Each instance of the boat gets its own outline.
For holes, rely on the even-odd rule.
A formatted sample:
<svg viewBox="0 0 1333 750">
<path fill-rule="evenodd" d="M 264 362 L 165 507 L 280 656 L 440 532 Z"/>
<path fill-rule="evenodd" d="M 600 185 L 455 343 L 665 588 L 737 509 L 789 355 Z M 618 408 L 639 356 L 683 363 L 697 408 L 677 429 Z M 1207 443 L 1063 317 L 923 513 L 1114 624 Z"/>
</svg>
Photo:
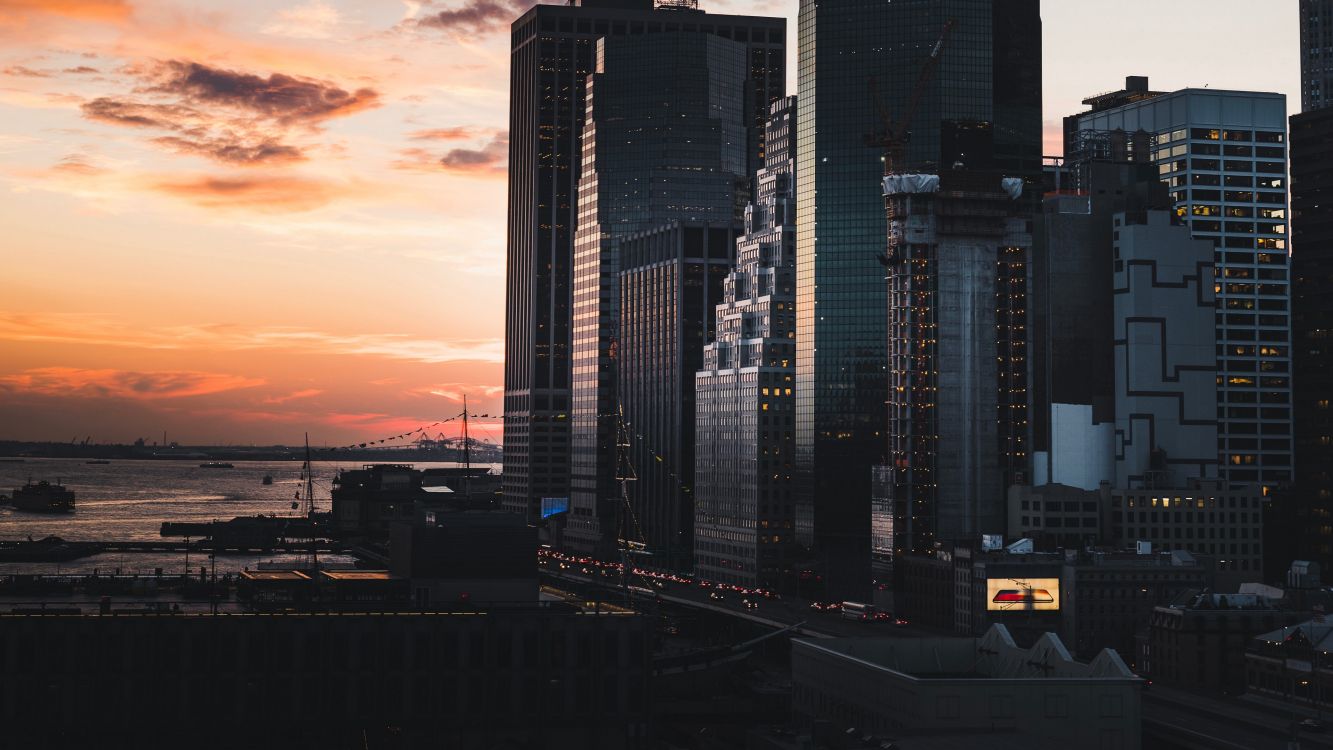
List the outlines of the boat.
<svg viewBox="0 0 1333 750">
<path fill-rule="evenodd" d="M 262 484 L 267 486 L 273 484 L 273 477 L 270 475 L 265 475 L 262 480 Z"/>
<path fill-rule="evenodd" d="M 9 502 L 16 510 L 33 512 L 68 513 L 75 511 L 75 493 L 57 483 L 53 484 L 44 480 L 34 484 L 31 480 L 24 486 L 15 489 Z"/>
<path fill-rule="evenodd" d="M 57 536 L 49 536 L 42 539 L 13 542 L 0 542 L 0 562 L 62 562 L 90 556 L 102 551 L 101 545 L 86 542 L 71 543 Z"/>
<path fill-rule="evenodd" d="M 230 463 L 220 462 L 206 462 L 199 465 L 200 468 L 218 469 L 230 469 L 234 468 L 234 465 Z"/>
<path fill-rule="evenodd" d="M 85 462 L 85 464 L 90 465 L 106 465 L 110 463 L 110 460 L 100 459 L 95 460 L 90 460 Z"/>
</svg>

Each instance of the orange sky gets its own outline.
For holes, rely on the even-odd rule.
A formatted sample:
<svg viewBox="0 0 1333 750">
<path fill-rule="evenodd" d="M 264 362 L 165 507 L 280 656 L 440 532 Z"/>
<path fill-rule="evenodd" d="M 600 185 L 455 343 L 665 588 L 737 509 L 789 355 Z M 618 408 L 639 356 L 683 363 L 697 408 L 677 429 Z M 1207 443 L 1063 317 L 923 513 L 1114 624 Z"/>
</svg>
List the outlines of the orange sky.
<svg viewBox="0 0 1333 750">
<path fill-rule="evenodd" d="M 478 414 L 501 411 L 508 24 L 526 0 L 363 1 L 303 0 L 168 2 L 157 0 L 0 0 L 0 404 L 0 438 L 126 442 L 168 434 L 181 442 L 297 443 L 308 429 L 314 444 L 341 444 L 385 437 L 456 414 L 464 392 Z M 1251 0 L 1104 3 L 1091 0 L 1045 0 L 1047 133 L 1088 94 L 1116 88 L 1126 74 L 1151 74 L 1155 89 L 1201 85 L 1296 92 L 1295 3 L 1265 3 L 1263 33 L 1258 37 Z M 706 11 L 787 15 L 794 44 L 796 0 L 702 0 Z M 499 442 L 498 421 L 479 432 Z"/>
</svg>

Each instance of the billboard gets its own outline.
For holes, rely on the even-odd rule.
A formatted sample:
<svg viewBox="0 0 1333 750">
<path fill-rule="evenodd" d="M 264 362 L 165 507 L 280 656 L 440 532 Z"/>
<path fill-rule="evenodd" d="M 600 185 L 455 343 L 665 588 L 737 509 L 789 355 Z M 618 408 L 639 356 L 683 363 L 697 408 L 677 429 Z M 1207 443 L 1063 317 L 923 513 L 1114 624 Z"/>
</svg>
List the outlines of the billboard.
<svg viewBox="0 0 1333 750">
<path fill-rule="evenodd" d="M 562 512 L 567 512 L 569 508 L 569 497 L 542 497 L 540 506 L 541 510 L 541 517 L 545 519 Z"/>
<path fill-rule="evenodd" d="M 1059 579 L 1055 578 L 996 578 L 987 580 L 987 611 L 1059 611 Z"/>
</svg>

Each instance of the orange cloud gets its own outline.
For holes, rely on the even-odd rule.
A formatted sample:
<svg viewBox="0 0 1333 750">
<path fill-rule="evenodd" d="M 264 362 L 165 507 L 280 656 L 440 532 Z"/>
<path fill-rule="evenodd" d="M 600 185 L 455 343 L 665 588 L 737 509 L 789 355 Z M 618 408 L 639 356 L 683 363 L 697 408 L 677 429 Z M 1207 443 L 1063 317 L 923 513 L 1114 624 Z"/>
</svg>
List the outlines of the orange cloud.
<svg viewBox="0 0 1333 750">
<path fill-rule="evenodd" d="M 466 127 L 452 127 L 446 128 L 420 130 L 409 133 L 409 138 L 416 140 L 465 140 L 473 137 L 474 133 L 473 129 Z"/>
<path fill-rule="evenodd" d="M 147 186 L 154 190 L 186 200 L 200 206 L 213 209 L 243 209 L 269 213 L 285 213 L 311 211 L 353 191 L 348 186 L 306 178 L 278 176 L 232 177 L 198 176 L 179 179 L 165 179 L 152 182 Z"/>
<path fill-rule="evenodd" d="M 0 391 L 15 394 L 89 398 L 113 398 L 139 400 L 170 399 L 205 395 L 264 385 L 266 380 L 227 374 L 190 371 L 143 372 L 109 369 L 86 369 L 63 367 L 46 367 L 26 370 L 22 373 L 0 377 Z"/>
<path fill-rule="evenodd" d="M 391 163 L 392 168 L 403 171 L 424 172 L 442 172 L 460 175 L 490 178 L 503 178 L 507 175 L 508 145 L 507 134 L 499 133 L 479 149 L 461 148 L 452 149 L 441 155 L 419 147 L 401 149 L 399 153 L 402 158 Z M 449 133 L 454 131 L 421 131 Z M 441 137 L 436 139 L 447 140 L 452 138 Z"/>
<path fill-rule="evenodd" d="M 0 0 L 0 18 L 7 16 L 20 19 L 42 14 L 55 15 L 82 20 L 109 22 L 121 22 L 127 19 L 133 10 L 128 0 Z"/>
<path fill-rule="evenodd" d="M 262 403 L 275 405 L 282 404 L 297 400 L 309 398 L 325 393 L 323 389 L 303 389 L 286 395 L 270 397 L 263 399 Z"/>
</svg>

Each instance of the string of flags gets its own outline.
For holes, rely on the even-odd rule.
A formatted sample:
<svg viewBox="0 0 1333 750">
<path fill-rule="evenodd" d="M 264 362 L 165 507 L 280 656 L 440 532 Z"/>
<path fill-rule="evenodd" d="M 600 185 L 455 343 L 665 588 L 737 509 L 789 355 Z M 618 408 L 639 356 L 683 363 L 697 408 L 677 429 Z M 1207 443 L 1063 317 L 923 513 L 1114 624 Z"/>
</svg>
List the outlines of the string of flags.
<svg viewBox="0 0 1333 750">
<path fill-rule="evenodd" d="M 426 431 L 449 422 L 462 419 L 466 415 L 462 413 L 422 426 L 410 431 L 376 440 L 372 440 L 348 445 L 319 449 L 324 452 L 346 451 L 363 449 L 413 437 L 419 434 L 424 436 Z M 468 418 L 489 418 L 490 414 L 468 414 Z"/>
</svg>

